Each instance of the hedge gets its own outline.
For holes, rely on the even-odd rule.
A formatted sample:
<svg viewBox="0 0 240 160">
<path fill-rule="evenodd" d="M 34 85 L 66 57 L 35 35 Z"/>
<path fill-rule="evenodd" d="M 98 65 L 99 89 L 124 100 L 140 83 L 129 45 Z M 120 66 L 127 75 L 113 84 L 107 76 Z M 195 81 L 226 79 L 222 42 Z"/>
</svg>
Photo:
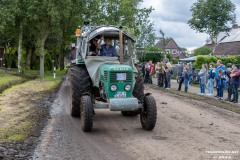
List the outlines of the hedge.
<svg viewBox="0 0 240 160">
<path fill-rule="evenodd" d="M 194 63 L 194 67 L 197 68 L 201 68 L 202 64 L 208 64 L 212 62 L 215 64 L 217 63 L 217 60 L 222 60 L 223 63 L 227 68 L 229 64 L 236 64 L 240 65 L 240 56 L 232 56 L 224 57 L 208 56 L 197 56 L 196 61 Z"/>
</svg>

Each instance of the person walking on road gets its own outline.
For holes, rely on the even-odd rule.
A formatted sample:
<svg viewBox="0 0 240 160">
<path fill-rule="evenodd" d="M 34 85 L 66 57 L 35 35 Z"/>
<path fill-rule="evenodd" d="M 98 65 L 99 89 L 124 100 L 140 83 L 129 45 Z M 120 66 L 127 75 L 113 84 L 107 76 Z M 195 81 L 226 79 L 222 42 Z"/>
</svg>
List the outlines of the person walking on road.
<svg viewBox="0 0 240 160">
<path fill-rule="evenodd" d="M 200 70 L 198 74 L 199 78 L 200 90 L 200 94 L 203 95 L 204 95 L 205 91 L 206 80 L 207 72 L 207 68 L 206 64 L 203 64 L 202 67 L 202 69 Z"/>
<path fill-rule="evenodd" d="M 224 73 L 226 70 L 225 66 L 223 65 L 221 60 L 219 60 L 217 61 L 217 65 L 218 67 L 216 69 L 216 73 L 215 77 L 217 89 L 217 95 L 214 96 L 218 98 L 221 100 L 220 91 L 221 93 L 221 86 L 219 85 L 223 85 L 221 83 L 223 77 L 224 79 L 225 75 Z M 222 75 L 223 76 L 219 77 L 219 71 L 222 70 Z"/>
<path fill-rule="evenodd" d="M 214 66 L 214 64 L 212 63 L 209 64 L 208 80 L 207 84 L 208 94 L 207 95 L 209 96 L 213 96 L 214 90 L 214 85 L 213 87 L 216 72 Z"/>
</svg>

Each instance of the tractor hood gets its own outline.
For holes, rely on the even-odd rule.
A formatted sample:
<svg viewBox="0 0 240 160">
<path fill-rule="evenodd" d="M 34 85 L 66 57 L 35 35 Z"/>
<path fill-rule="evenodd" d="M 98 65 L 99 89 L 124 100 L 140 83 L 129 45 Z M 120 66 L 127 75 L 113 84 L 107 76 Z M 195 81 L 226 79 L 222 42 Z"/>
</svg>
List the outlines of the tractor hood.
<svg viewBox="0 0 240 160">
<path fill-rule="evenodd" d="M 127 65 L 123 65 L 117 64 L 114 65 L 110 64 L 112 65 L 107 64 L 103 64 L 102 66 L 101 64 L 100 70 L 109 71 L 133 71 L 132 67 L 131 67 Z"/>
<path fill-rule="evenodd" d="M 138 72 L 136 68 L 131 59 L 129 59 L 123 62 L 121 65 L 117 57 L 112 57 L 94 56 L 88 56 L 85 60 L 86 67 L 91 78 L 94 86 L 95 86 L 99 87 L 100 75 L 100 69 L 114 70 L 114 68 L 125 69 L 131 70 L 136 73 Z M 110 66 L 114 64 L 116 64 L 112 67 Z"/>
</svg>

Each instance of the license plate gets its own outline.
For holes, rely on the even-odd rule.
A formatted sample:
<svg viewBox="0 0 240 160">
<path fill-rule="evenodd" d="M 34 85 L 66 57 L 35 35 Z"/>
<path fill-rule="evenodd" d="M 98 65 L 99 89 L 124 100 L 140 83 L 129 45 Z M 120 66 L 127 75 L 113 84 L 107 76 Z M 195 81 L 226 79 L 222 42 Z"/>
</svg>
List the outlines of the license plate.
<svg viewBox="0 0 240 160">
<path fill-rule="evenodd" d="M 126 80 L 126 73 L 117 73 L 116 76 L 117 80 L 120 80 L 118 81 L 122 80 Z"/>
<path fill-rule="evenodd" d="M 115 94 L 115 98 L 126 98 L 126 92 L 118 92 Z"/>
</svg>

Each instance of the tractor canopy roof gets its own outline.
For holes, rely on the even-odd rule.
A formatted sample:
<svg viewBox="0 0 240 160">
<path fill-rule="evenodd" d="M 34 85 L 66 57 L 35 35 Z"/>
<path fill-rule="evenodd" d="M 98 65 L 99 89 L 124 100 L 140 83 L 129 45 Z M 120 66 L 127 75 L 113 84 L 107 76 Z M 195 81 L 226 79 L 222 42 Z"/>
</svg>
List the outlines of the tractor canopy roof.
<svg viewBox="0 0 240 160">
<path fill-rule="evenodd" d="M 88 40 L 90 40 L 97 36 L 101 36 L 108 37 L 112 39 L 116 39 L 120 37 L 119 36 L 120 27 L 114 26 L 98 26 L 94 27 L 91 27 L 88 37 Z M 128 33 L 123 30 L 123 35 L 129 39 L 130 39 L 135 42 L 134 38 Z"/>
</svg>

